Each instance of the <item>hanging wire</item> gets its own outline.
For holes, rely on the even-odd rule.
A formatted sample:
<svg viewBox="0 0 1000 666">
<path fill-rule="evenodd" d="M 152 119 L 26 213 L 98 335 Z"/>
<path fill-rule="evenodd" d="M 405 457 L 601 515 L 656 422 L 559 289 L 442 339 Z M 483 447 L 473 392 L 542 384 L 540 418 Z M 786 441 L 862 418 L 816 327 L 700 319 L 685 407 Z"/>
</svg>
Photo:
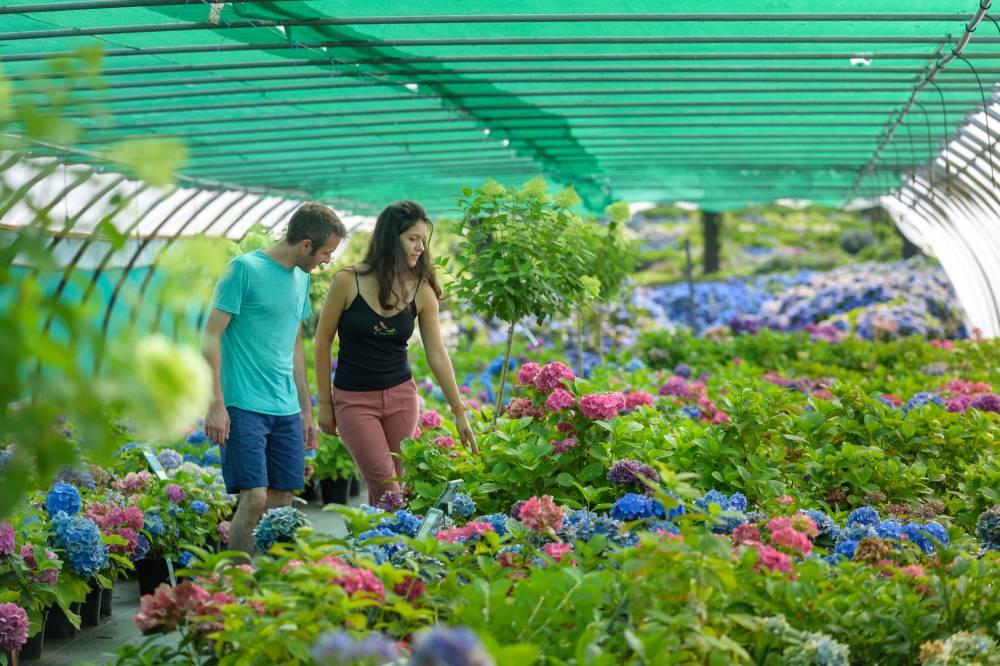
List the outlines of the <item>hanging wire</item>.
<svg viewBox="0 0 1000 666">
<path fill-rule="evenodd" d="M 976 79 L 979 86 L 985 119 L 987 139 L 988 161 L 990 169 L 991 181 L 992 186 L 996 191 L 997 187 L 993 161 L 993 145 L 989 122 L 990 115 L 984 89 L 978 73 L 974 66 L 963 56 L 958 56 L 959 59 L 965 63 L 972 71 Z M 1000 30 L 1000 24 L 997 29 Z"/>
<path fill-rule="evenodd" d="M 938 92 L 941 103 L 943 115 L 945 172 L 946 180 L 946 194 L 951 197 L 951 189 L 950 166 L 951 166 L 950 155 L 949 125 L 946 107 L 943 94 L 937 84 L 932 81 L 928 83 Z"/>
</svg>

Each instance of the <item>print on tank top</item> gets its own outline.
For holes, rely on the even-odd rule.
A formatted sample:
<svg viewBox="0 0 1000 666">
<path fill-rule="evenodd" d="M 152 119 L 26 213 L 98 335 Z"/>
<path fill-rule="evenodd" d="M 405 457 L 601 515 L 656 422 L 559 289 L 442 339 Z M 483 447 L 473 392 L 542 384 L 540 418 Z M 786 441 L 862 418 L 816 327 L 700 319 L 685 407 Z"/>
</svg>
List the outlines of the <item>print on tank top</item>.
<svg viewBox="0 0 1000 666">
<path fill-rule="evenodd" d="M 393 328 L 387 327 L 384 321 L 380 321 L 373 327 L 374 335 L 382 337 L 392 336 L 397 333 L 397 329 Z"/>
</svg>

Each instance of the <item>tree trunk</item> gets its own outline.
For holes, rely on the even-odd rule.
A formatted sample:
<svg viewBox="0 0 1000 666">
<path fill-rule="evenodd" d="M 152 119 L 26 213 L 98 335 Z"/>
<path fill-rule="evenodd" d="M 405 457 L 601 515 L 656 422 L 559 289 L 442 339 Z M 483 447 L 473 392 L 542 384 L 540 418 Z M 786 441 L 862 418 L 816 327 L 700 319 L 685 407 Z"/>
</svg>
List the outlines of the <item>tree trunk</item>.
<svg viewBox="0 0 1000 666">
<path fill-rule="evenodd" d="M 509 361 L 511 354 L 515 323 L 511 322 L 509 326 L 500 380 L 500 385 L 497 394 L 497 400 L 494 414 L 493 423 L 495 424 L 498 420 L 503 403 L 505 388 L 508 372 Z"/>
<path fill-rule="evenodd" d="M 722 218 L 721 213 L 710 211 L 702 211 L 703 246 L 703 274 L 711 274 L 719 271 L 719 239 L 722 223 Z"/>
</svg>

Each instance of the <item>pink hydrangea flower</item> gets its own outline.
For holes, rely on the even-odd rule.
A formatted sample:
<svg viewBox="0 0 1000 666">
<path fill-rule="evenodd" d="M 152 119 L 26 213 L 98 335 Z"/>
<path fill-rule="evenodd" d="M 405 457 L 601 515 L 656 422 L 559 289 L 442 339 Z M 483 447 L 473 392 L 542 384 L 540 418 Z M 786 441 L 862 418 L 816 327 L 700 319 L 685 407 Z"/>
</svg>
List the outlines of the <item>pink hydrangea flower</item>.
<svg viewBox="0 0 1000 666">
<path fill-rule="evenodd" d="M 531 529 L 541 532 L 556 532 L 561 528 L 563 520 L 563 510 L 557 506 L 551 496 L 545 495 L 540 498 L 533 496 L 520 507 L 519 520 Z"/>
<path fill-rule="evenodd" d="M 183 501 L 186 496 L 185 490 L 176 484 L 168 484 L 165 489 L 165 493 L 167 497 L 172 503 L 177 504 Z"/>
<path fill-rule="evenodd" d="M 813 519 L 809 516 L 803 513 L 799 513 L 792 517 L 791 523 L 791 527 L 811 538 L 816 538 L 819 534 L 819 530 Z"/>
<path fill-rule="evenodd" d="M 327 556 L 318 562 L 329 567 L 336 573 L 332 581 L 342 587 L 349 596 L 353 596 L 358 593 L 365 593 L 373 595 L 380 599 L 384 598 L 384 585 L 369 569 L 352 567 L 339 558 Z"/>
<path fill-rule="evenodd" d="M 48 569 L 37 573 L 38 565 L 34 553 L 34 546 L 25 543 L 20 550 L 20 555 L 26 566 L 37 572 L 30 575 L 31 579 L 37 583 L 55 585 L 59 581 L 60 572 L 60 568 Z M 55 552 L 46 547 L 45 552 L 46 561 L 51 561 L 55 562 L 61 566 L 61 561 Z"/>
<path fill-rule="evenodd" d="M 522 365 L 517 376 L 517 385 L 529 385 L 533 384 L 541 369 L 537 363 L 529 362 Z"/>
<path fill-rule="evenodd" d="M 451 449 L 454 445 L 454 441 L 453 437 L 449 436 L 442 436 L 435 439 L 435 445 L 443 449 Z"/>
<path fill-rule="evenodd" d="M 581 397 L 580 402 L 580 411 L 586 417 L 593 420 L 610 420 L 619 414 L 625 407 L 625 399 L 621 393 L 615 392 L 600 394 L 591 394 Z"/>
<path fill-rule="evenodd" d="M 550 391 L 563 385 L 564 380 L 573 380 L 577 378 L 569 367 L 562 363 L 558 362 L 552 362 L 541 368 L 534 380 L 534 384 L 539 390 Z"/>
<path fill-rule="evenodd" d="M 553 559 L 557 563 L 561 562 L 564 557 L 573 550 L 573 546 L 569 544 L 551 542 L 544 545 L 542 551 Z"/>
<path fill-rule="evenodd" d="M 480 521 L 469 521 L 464 527 L 447 529 L 438 531 L 435 536 L 438 540 L 453 543 L 463 543 L 471 538 L 478 537 L 489 532 L 495 532 L 494 528 L 491 524 Z"/>
<path fill-rule="evenodd" d="M 229 540 L 231 525 L 230 521 L 221 521 L 217 527 L 218 532 L 222 542 L 228 544 Z"/>
<path fill-rule="evenodd" d="M 414 576 L 406 575 L 403 580 L 399 582 L 394 586 L 393 591 L 398 595 L 404 597 L 411 603 L 415 602 L 425 594 L 426 587 L 424 581 L 419 578 Z"/>
<path fill-rule="evenodd" d="M 439 414 L 434 409 L 421 414 L 419 420 L 419 426 L 424 429 L 428 430 L 438 428 L 442 425 L 442 420 Z"/>
<path fill-rule="evenodd" d="M 129 473 L 122 479 L 113 483 L 114 488 L 126 495 L 131 495 L 140 494 L 146 491 L 149 487 L 152 480 L 152 475 L 147 471 L 142 471 L 138 472 L 133 472 Z"/>
<path fill-rule="evenodd" d="M 540 407 L 536 407 L 528 398 L 513 398 L 507 406 L 507 416 L 512 419 L 517 419 L 525 417 L 535 417 L 545 415 Z"/>
<path fill-rule="evenodd" d="M 654 403 L 654 399 L 649 393 L 642 391 L 636 391 L 625 394 L 625 405 L 626 409 L 634 409 L 640 406 L 652 406 Z"/>
<path fill-rule="evenodd" d="M 921 577 L 926 575 L 924 568 L 918 564 L 910 564 L 912 565 L 905 566 L 899 569 L 899 571 L 902 575 L 913 578 Z"/>
<path fill-rule="evenodd" d="M 808 555 L 812 549 L 812 545 L 808 537 L 803 533 L 791 528 L 784 528 L 772 532 L 771 537 L 771 543 L 781 548 L 786 551 L 802 556 Z"/>
<path fill-rule="evenodd" d="M 7 556 L 12 555 L 15 551 L 15 533 L 13 528 L 8 522 L 0 522 L 0 556 Z"/>
<path fill-rule="evenodd" d="M 551 412 L 558 412 L 571 407 L 575 406 L 575 397 L 568 391 L 561 388 L 557 388 L 549 395 L 545 402 L 545 407 Z"/>
<path fill-rule="evenodd" d="M 785 495 L 780 497 L 776 500 L 779 505 L 784 506 L 788 506 L 794 503 L 794 498 L 788 495 Z"/>
<path fill-rule="evenodd" d="M 564 422 L 559 422 L 556 427 L 558 432 L 564 433 L 571 432 L 575 432 L 575 427 L 572 423 Z"/>
<path fill-rule="evenodd" d="M 755 525 L 745 523 L 736 527 L 731 534 L 731 539 L 734 544 L 753 546 L 760 546 L 760 535 L 759 528 Z"/>
<path fill-rule="evenodd" d="M 553 445 L 553 452 L 557 454 L 564 452 L 578 445 L 578 440 L 574 437 L 568 437 L 562 440 L 551 440 L 551 444 Z"/>
<path fill-rule="evenodd" d="M 785 573 L 791 572 L 792 568 L 791 558 L 786 554 L 781 552 L 770 546 L 765 545 L 758 548 L 758 560 L 756 568 L 759 571 L 766 569 L 770 571 L 777 571 Z"/>
<path fill-rule="evenodd" d="M 29 622 L 26 611 L 15 603 L 2 603 L 0 607 L 0 650 L 7 652 L 14 652 L 20 649 L 28 639 L 29 629 Z"/>
<path fill-rule="evenodd" d="M 792 518 L 787 516 L 771 518 L 766 525 L 767 530 L 771 532 L 782 529 L 792 529 Z"/>
<path fill-rule="evenodd" d="M 421 436 L 422 432 L 421 428 L 418 426 L 416 426 L 414 432 L 412 436 L 415 440 Z"/>
</svg>

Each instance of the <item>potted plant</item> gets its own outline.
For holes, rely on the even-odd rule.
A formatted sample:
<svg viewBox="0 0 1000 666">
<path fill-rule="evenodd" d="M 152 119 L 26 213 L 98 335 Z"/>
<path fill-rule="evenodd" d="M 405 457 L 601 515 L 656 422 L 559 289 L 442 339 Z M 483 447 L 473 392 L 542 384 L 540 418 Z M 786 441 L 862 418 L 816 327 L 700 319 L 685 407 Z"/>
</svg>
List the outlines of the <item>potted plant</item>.
<svg viewBox="0 0 1000 666">
<path fill-rule="evenodd" d="M 314 477 L 319 480 L 323 504 L 333 503 L 344 504 L 348 503 L 351 478 L 356 474 L 356 468 L 350 453 L 339 437 L 320 433 L 318 440 L 318 448 L 314 464 L 315 468 Z"/>
</svg>

